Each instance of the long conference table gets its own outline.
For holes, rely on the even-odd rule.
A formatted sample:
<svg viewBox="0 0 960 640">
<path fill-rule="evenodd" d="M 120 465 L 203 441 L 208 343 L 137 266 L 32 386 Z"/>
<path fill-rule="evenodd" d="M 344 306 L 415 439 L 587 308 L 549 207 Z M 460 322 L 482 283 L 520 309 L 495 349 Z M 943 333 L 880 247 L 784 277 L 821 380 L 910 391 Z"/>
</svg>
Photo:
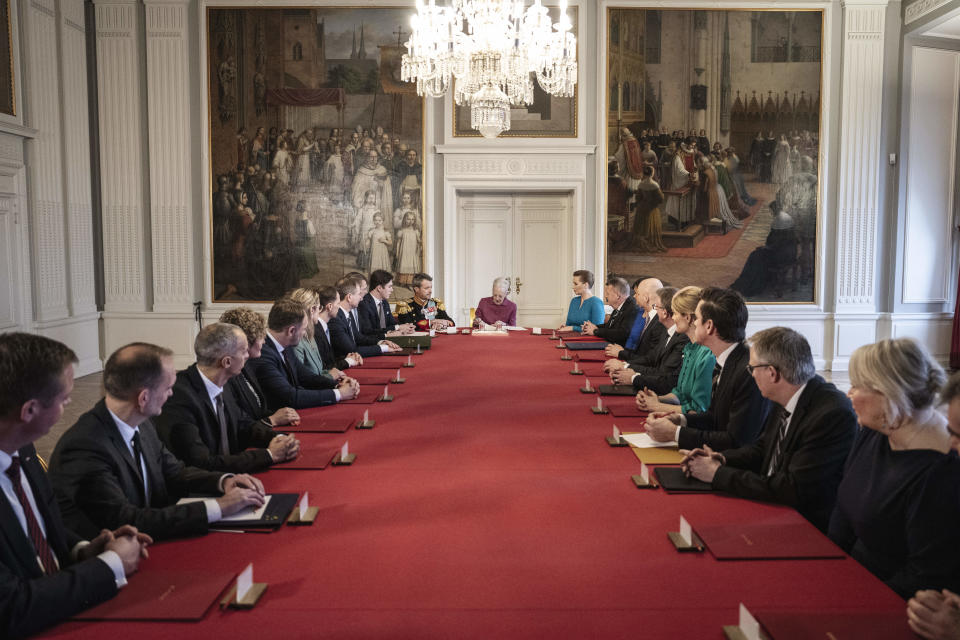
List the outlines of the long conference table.
<svg viewBox="0 0 960 640">
<path fill-rule="evenodd" d="M 612 448 L 605 441 L 618 417 L 592 414 L 597 395 L 579 393 L 586 377 L 569 375 L 572 365 L 547 337 L 515 332 L 506 336 L 442 335 L 402 373 L 407 383 L 390 386 L 393 403 L 344 404 L 326 409 L 332 417 L 360 417 L 365 409 L 377 424 L 372 430 L 302 435 L 305 444 L 340 447 L 345 440 L 357 457 L 353 465 L 298 471 L 272 469 L 260 475 L 269 493 L 306 491 L 319 514 L 313 526 L 285 526 L 270 534 L 213 532 L 203 537 L 156 544 L 132 581 L 161 570 L 193 570 L 230 579 L 252 561 L 255 581 L 270 585 L 253 610 L 220 609 L 214 602 L 199 622 L 67 622 L 46 633 L 51 638 L 273 638 L 723 638 L 722 626 L 737 623 L 740 602 L 751 609 L 880 616 L 905 621 L 904 601 L 849 557 L 830 559 L 719 561 L 710 553 L 679 553 L 668 539 L 682 515 L 693 525 L 752 523 L 782 514 L 786 508 L 718 495 L 666 494 L 662 489 L 638 490 L 631 480 L 641 464 L 629 448 Z M 369 385 L 362 394 L 382 393 L 382 385 Z M 594 373 L 600 365 L 583 363 L 583 369 Z M 606 382 L 597 375 L 588 375 L 594 385 Z M 407 358 L 389 358 L 399 366 Z"/>
</svg>

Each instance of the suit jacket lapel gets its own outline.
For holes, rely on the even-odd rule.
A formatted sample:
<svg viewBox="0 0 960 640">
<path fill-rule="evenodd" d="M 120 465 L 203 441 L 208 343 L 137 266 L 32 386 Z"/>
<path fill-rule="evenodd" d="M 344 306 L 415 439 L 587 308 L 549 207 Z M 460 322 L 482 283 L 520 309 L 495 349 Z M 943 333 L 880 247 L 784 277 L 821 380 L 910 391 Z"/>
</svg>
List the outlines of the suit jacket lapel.
<svg viewBox="0 0 960 640">
<path fill-rule="evenodd" d="M 148 482 L 150 503 L 167 506 L 166 491 L 166 482 L 161 469 L 155 463 L 161 459 L 160 444 L 155 434 L 150 436 L 145 431 L 153 431 L 153 427 L 149 420 L 143 423 L 140 428 L 141 434 L 141 444 Z"/>
<path fill-rule="evenodd" d="M 4 492 L 0 491 L 0 531 L 7 540 L 12 554 L 26 571 L 29 577 L 39 577 L 43 574 L 38 564 L 35 560 L 36 552 L 21 526 Z"/>
<path fill-rule="evenodd" d="M 105 403 L 102 399 L 95 409 L 107 435 L 116 450 L 118 457 L 124 461 L 133 475 L 134 481 L 140 483 L 140 473 L 136 466 L 132 455 L 127 445 L 123 440 L 113 419 L 105 405 Z"/>
<path fill-rule="evenodd" d="M 210 402 L 206 387 L 195 364 L 191 365 L 187 370 L 187 377 L 196 394 L 198 395 L 200 402 L 204 407 L 212 423 L 218 426 L 218 421 L 215 410 Z"/>
</svg>

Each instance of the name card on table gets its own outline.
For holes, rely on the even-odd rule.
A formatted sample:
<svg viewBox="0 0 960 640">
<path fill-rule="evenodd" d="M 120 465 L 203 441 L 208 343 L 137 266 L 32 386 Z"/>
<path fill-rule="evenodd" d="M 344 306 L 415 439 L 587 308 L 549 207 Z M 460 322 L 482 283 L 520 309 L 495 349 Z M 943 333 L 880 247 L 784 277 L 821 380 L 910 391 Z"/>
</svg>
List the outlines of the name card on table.
<svg viewBox="0 0 960 640">
<path fill-rule="evenodd" d="M 606 414 L 610 412 L 603 404 L 602 398 L 598 396 L 596 406 L 590 408 L 594 414 Z"/>
<path fill-rule="evenodd" d="M 616 425 L 613 425 L 613 432 L 612 436 L 608 436 L 606 440 L 608 444 L 613 447 L 621 447 L 628 446 L 628 444 L 622 437 L 621 431 L 619 429 Z"/>
<path fill-rule="evenodd" d="M 682 552 L 702 552 L 705 548 L 703 543 L 700 539 L 692 530 L 691 526 L 683 516 L 680 516 L 679 532 L 668 532 L 668 537 L 677 549 Z"/>
<path fill-rule="evenodd" d="M 401 373 L 402 369 L 398 369 L 395 378 L 389 382 L 391 382 L 397 384 L 401 384 L 405 383 L 405 379 L 401 377 Z"/>
<path fill-rule="evenodd" d="M 561 356 L 561 360 L 566 361 L 568 361 L 572 359 L 568 350 L 564 349 L 563 355 Z"/>
<path fill-rule="evenodd" d="M 723 627 L 724 634 L 728 640 L 767 640 L 761 632 L 759 623 L 742 602 L 739 606 L 739 621 L 737 626 L 727 625 Z M 833 637 L 831 633 L 827 636 Z"/>
<path fill-rule="evenodd" d="M 659 487 L 658 483 L 650 481 L 650 474 L 649 469 L 645 463 L 641 461 L 640 473 L 636 474 L 631 477 L 637 488 L 642 489 L 654 489 Z"/>
<path fill-rule="evenodd" d="M 362 421 L 357 424 L 357 429 L 371 429 L 376 425 L 375 420 L 371 420 L 369 416 L 369 410 L 364 410 Z"/>
<path fill-rule="evenodd" d="M 228 606 L 232 608 L 242 608 L 246 609 L 253 608 L 266 589 L 267 583 L 255 583 L 253 580 L 253 566 L 251 562 L 238 576 L 234 586 L 220 604 L 221 608 Z"/>
<path fill-rule="evenodd" d="M 542 335 L 542 328 L 537 327 L 533 327 L 535 328 L 532 328 L 531 333 L 534 335 Z"/>
<path fill-rule="evenodd" d="M 415 365 L 412 360 L 412 355 L 408 355 L 408 359 L 406 363 L 402 366 L 405 367 L 410 368 L 415 367 Z"/>
<path fill-rule="evenodd" d="M 585 377 L 585 386 L 579 389 L 583 393 L 594 393 L 595 391 L 590 382 L 589 378 Z"/>
<path fill-rule="evenodd" d="M 290 525 L 310 525 L 315 521 L 318 511 L 318 507 L 310 507 L 308 493 L 304 492 L 296 508 L 292 512 L 286 523 Z"/>
<path fill-rule="evenodd" d="M 376 401 L 383 402 L 389 402 L 393 401 L 394 397 L 389 394 L 389 385 L 385 385 L 384 388 L 383 393 Z"/>
<path fill-rule="evenodd" d="M 583 372 L 579 369 L 579 365 L 578 361 L 574 361 L 573 369 L 569 372 L 572 375 L 583 375 Z"/>
<path fill-rule="evenodd" d="M 340 452 L 334 458 L 331 463 L 338 466 L 343 465 L 348 465 L 352 464 L 356 457 L 356 454 L 349 453 L 349 443 L 347 440 L 342 446 Z"/>
</svg>

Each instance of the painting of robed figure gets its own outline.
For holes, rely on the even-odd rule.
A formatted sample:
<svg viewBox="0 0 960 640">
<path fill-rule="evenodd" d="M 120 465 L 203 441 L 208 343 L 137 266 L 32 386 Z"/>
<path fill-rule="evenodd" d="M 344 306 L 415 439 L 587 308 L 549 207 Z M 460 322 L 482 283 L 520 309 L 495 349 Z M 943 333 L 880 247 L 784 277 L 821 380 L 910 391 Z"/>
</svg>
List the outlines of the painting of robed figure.
<svg viewBox="0 0 960 640">
<path fill-rule="evenodd" d="M 672 284 L 733 287 L 751 302 L 815 302 L 820 169 L 822 11 L 677 10 L 610 8 L 606 15 L 607 272 L 631 279 L 647 273 Z"/>
<path fill-rule="evenodd" d="M 211 8 L 207 9 L 210 147 L 212 276 L 214 301 L 270 301 L 296 287 L 332 284 L 346 273 L 384 268 L 395 273 L 395 296 L 405 296 L 413 275 L 423 269 L 423 100 L 416 95 L 415 85 L 400 80 L 399 62 L 408 33 L 409 9 L 307 8 Z"/>
</svg>

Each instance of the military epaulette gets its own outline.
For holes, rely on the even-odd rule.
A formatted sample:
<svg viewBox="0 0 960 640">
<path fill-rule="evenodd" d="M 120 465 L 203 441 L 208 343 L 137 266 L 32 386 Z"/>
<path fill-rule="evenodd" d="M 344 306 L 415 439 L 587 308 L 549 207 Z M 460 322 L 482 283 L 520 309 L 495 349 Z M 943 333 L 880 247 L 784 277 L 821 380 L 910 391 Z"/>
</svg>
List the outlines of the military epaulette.
<svg viewBox="0 0 960 640">
<path fill-rule="evenodd" d="M 437 305 L 438 310 L 442 310 L 445 311 L 445 307 L 441 299 L 437 298 L 433 298 Z"/>
<path fill-rule="evenodd" d="M 408 300 L 404 300 L 397 302 L 395 314 L 399 315 L 408 313 L 412 310 L 410 305 L 413 300 L 412 298 Z"/>
</svg>

